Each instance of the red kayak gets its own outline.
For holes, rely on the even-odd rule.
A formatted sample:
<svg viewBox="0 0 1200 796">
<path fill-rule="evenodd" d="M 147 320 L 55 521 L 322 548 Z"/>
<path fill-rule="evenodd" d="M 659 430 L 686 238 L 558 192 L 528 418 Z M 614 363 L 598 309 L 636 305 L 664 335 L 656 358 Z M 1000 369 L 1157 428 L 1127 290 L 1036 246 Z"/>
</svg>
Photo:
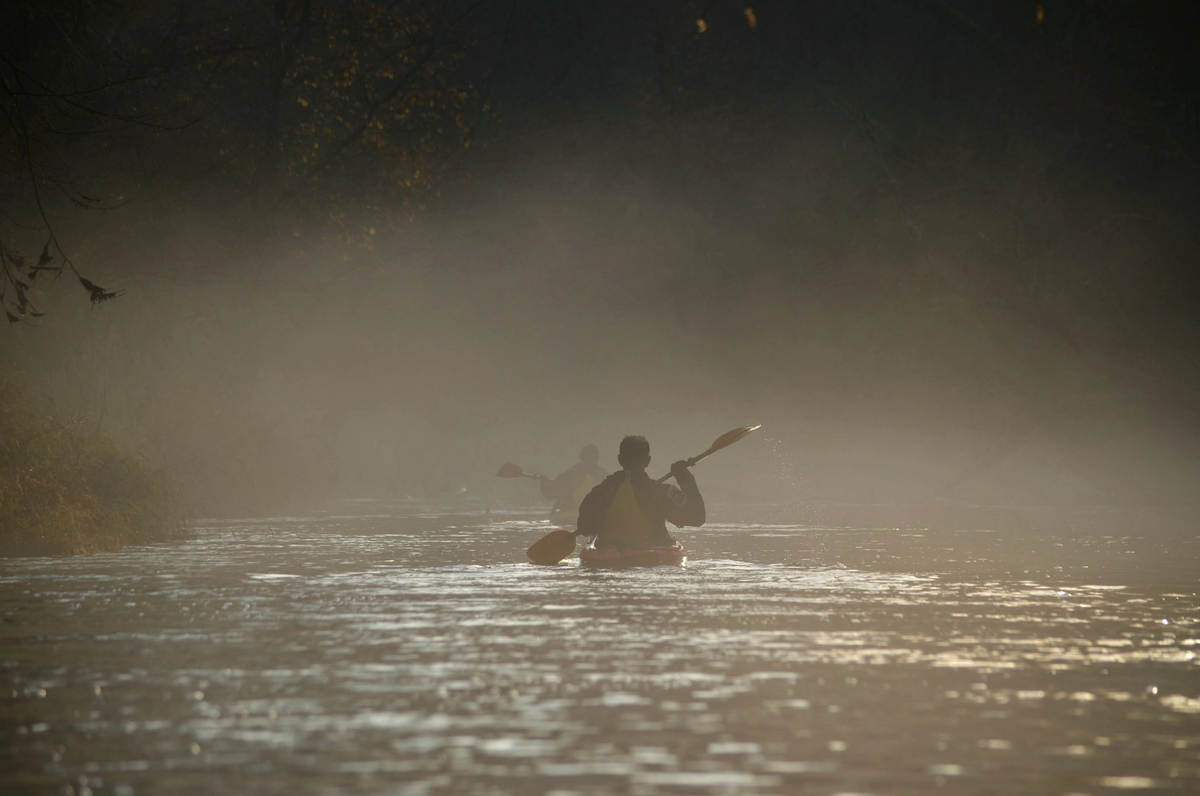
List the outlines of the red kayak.
<svg viewBox="0 0 1200 796">
<path fill-rule="evenodd" d="M 683 547 L 677 542 L 667 546 L 621 549 L 614 548 L 598 549 L 593 546 L 594 542 L 590 542 L 580 551 L 580 564 L 584 567 L 614 569 L 623 569 L 637 567 L 670 566 L 683 566 L 686 562 L 686 554 Z"/>
</svg>

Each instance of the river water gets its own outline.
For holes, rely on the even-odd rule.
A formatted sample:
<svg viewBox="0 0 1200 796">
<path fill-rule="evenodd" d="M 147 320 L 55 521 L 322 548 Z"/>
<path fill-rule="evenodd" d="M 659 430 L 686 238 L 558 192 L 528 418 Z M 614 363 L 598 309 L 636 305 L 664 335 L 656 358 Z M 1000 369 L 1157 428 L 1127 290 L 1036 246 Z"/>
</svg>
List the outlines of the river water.
<svg viewBox="0 0 1200 796">
<path fill-rule="evenodd" d="M 523 564 L 523 549 L 548 529 L 533 513 L 473 506 L 359 501 L 314 516 L 204 525 L 191 542 L 71 559 L 27 559 L 0 563 L 0 792 L 7 794 L 716 794 L 1071 794 L 1200 792 L 1200 542 L 1194 522 L 1098 512 L 963 511 L 930 515 L 904 508 L 825 512 L 839 521 L 796 523 L 787 507 L 710 508 L 713 525 L 679 534 L 690 552 L 686 568 L 605 573 Z"/>
</svg>

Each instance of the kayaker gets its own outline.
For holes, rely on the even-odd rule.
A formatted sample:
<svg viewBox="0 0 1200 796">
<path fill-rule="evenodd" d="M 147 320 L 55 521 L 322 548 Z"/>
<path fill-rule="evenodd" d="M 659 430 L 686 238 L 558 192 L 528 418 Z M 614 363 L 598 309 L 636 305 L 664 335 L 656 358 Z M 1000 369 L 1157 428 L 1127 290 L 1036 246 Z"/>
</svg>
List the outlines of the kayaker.
<svg viewBox="0 0 1200 796">
<path fill-rule="evenodd" d="M 677 461 L 670 468 L 678 486 L 657 483 L 645 473 L 651 459 L 649 442 L 643 436 L 627 436 L 621 441 L 618 458 L 622 470 L 610 476 L 589 492 L 580 505 L 576 534 L 596 538 L 594 544 L 597 549 L 619 548 L 624 549 L 671 545 L 674 541 L 664 524 L 668 521 L 678 527 L 703 525 L 706 518 L 705 505 L 687 461 Z"/>
<path fill-rule="evenodd" d="M 541 478 L 541 492 L 546 499 L 554 501 L 554 505 L 551 511 L 551 520 L 568 524 L 575 521 L 580 503 L 591 490 L 608 476 L 608 472 L 598 465 L 600 454 L 599 449 L 593 444 L 587 444 L 582 449 L 579 456 L 580 461 L 554 479 Z"/>
</svg>

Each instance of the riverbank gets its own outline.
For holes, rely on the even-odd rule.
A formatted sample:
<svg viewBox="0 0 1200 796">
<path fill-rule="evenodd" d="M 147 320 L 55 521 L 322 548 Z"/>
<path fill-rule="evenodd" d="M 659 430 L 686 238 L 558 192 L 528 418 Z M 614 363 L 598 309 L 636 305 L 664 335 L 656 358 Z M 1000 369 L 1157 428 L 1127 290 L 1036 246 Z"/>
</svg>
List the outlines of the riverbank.
<svg viewBox="0 0 1200 796">
<path fill-rule="evenodd" d="M 146 458 L 126 450 L 111 439 L 87 429 L 82 418 L 60 416 L 49 402 L 16 381 L 0 381 L 0 556 L 71 555 L 117 550 L 123 546 L 183 538 L 180 504 L 166 474 Z"/>
</svg>

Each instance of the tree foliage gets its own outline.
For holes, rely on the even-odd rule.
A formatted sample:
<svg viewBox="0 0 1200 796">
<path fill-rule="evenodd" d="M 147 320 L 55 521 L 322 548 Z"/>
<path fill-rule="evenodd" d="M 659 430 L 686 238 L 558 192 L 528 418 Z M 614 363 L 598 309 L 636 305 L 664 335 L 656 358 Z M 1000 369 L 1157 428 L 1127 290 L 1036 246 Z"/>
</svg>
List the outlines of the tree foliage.
<svg viewBox="0 0 1200 796">
<path fill-rule="evenodd" d="M 198 128 L 200 141 L 216 144 L 213 155 L 221 170 L 257 192 L 284 193 L 308 211 L 336 220 L 364 211 L 369 223 L 388 223 L 421 206 L 420 197 L 433 189 L 438 171 L 470 144 L 472 111 L 479 95 L 462 68 L 478 6 L 462 8 L 424 2 L 291 0 L 287 2 L 250 4 L 239 18 L 241 46 L 233 47 L 209 73 L 200 69 L 191 91 L 212 101 L 215 109 Z"/>
<path fill-rule="evenodd" d="M 16 0 L 0 8 L 0 204 L 0 299 L 11 322 L 38 315 L 31 290 L 36 279 L 73 273 L 94 303 L 120 295 L 88 281 L 77 269 L 57 232 L 75 210 L 110 210 L 130 200 L 173 195 L 179 184 L 215 187 L 272 208 L 295 211 L 302 222 L 334 224 L 350 238 L 369 238 L 377 226 L 392 224 L 423 208 L 442 170 L 469 145 L 481 94 L 464 73 L 465 56 L 488 0 L 468 4 L 420 0 L 272 0 L 142 3 L 129 0 Z"/>
</svg>

